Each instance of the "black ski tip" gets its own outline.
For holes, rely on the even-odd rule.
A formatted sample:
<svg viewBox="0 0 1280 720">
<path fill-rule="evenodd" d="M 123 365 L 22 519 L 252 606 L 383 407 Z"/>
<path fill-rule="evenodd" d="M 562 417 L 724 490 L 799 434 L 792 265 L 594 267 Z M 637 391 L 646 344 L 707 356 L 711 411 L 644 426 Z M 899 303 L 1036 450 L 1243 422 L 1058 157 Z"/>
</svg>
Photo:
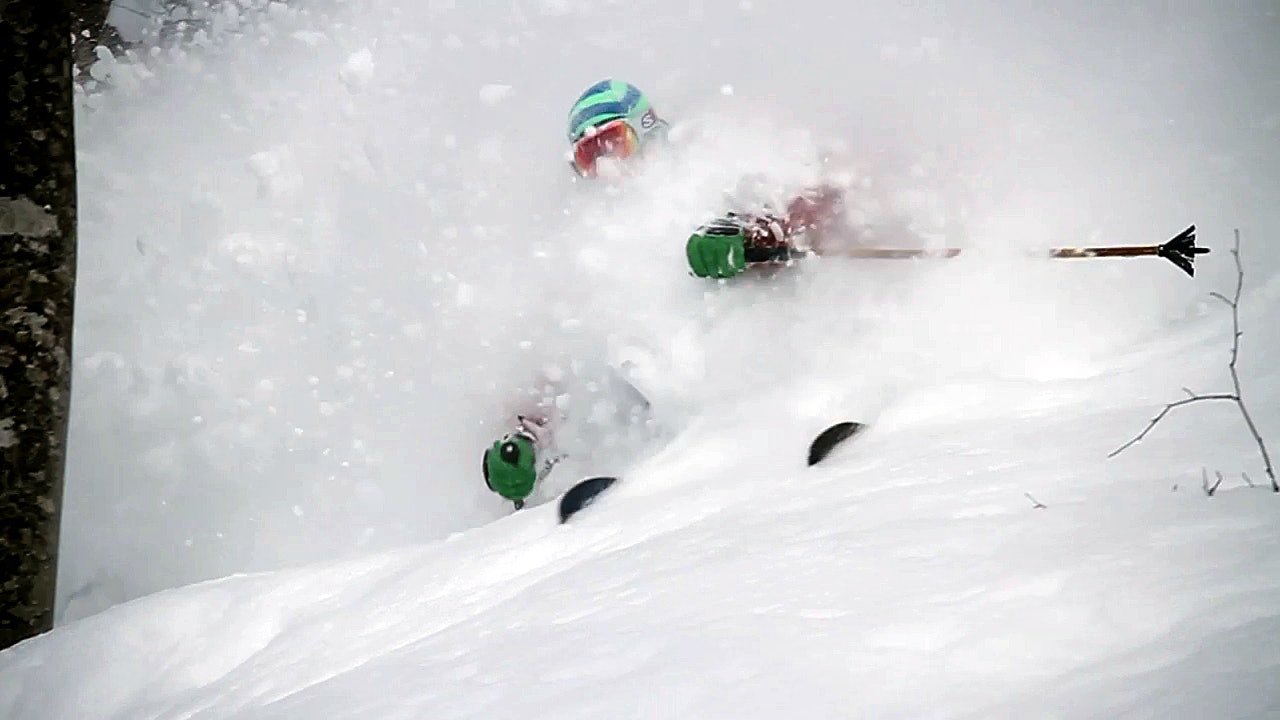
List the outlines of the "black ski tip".
<svg viewBox="0 0 1280 720">
<path fill-rule="evenodd" d="M 1158 255 L 1169 260 L 1190 276 L 1194 277 L 1194 260 L 1196 255 L 1210 253 L 1210 248 L 1196 247 L 1196 226 L 1193 224 L 1176 236 L 1158 247 Z"/>
<path fill-rule="evenodd" d="M 812 466 L 822 461 L 841 443 L 859 433 L 869 426 L 865 424 L 851 421 L 843 421 L 830 426 L 817 435 L 809 446 L 808 465 Z"/>
<path fill-rule="evenodd" d="M 559 516 L 561 524 L 565 523 L 577 513 L 585 508 L 595 500 L 599 495 L 617 482 L 618 478 L 607 476 L 587 478 L 577 483 L 564 494 L 559 503 Z"/>
</svg>

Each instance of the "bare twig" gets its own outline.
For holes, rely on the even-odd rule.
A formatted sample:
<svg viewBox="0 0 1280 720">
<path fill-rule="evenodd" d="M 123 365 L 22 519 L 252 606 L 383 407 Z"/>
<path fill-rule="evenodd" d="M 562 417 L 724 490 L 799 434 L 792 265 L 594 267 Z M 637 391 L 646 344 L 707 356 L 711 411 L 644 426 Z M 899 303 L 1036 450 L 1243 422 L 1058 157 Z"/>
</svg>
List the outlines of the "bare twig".
<svg viewBox="0 0 1280 720">
<path fill-rule="evenodd" d="M 1161 412 L 1151 419 L 1143 431 L 1120 447 L 1110 453 L 1107 457 L 1113 457 L 1141 440 L 1171 411 L 1175 408 L 1201 401 L 1216 400 L 1224 400 L 1237 401 L 1236 396 L 1229 394 L 1214 394 L 1210 395 L 1193 395 L 1192 397 L 1167 404 Z"/>
<path fill-rule="evenodd" d="M 1033 509 L 1044 509 L 1048 507 L 1041 503 L 1033 497 L 1031 495 L 1029 492 L 1024 492 L 1025 497 L 1027 497 L 1033 504 Z"/>
<path fill-rule="evenodd" d="M 1232 309 L 1233 333 L 1231 358 L 1228 366 L 1234 392 L 1200 395 L 1187 388 L 1182 389 L 1189 397 L 1167 404 L 1138 435 L 1110 453 L 1107 457 L 1113 457 L 1140 441 L 1170 412 L 1176 408 L 1202 401 L 1231 401 L 1237 405 L 1248 428 L 1259 448 L 1273 492 L 1280 493 L 1280 485 L 1277 481 L 1267 448 L 1244 402 L 1237 366 L 1239 357 L 1240 336 L 1239 303 L 1242 291 L 1244 274 L 1239 252 L 1240 240 L 1239 229 L 1234 230 L 1234 246 L 1232 251 L 1237 271 L 1237 282 L 1233 298 L 1229 299 L 1220 293 L 1210 292 L 1211 296 L 1220 300 Z M 1211 496 L 1221 482 L 1221 475 L 1218 482 L 1210 491 L 1206 471 L 1204 481 L 1205 492 Z"/>
<path fill-rule="evenodd" d="M 1242 472 L 1242 477 L 1246 484 L 1251 488 L 1257 488 L 1256 484 L 1251 480 L 1247 473 Z"/>
<path fill-rule="evenodd" d="M 1220 471 L 1216 473 L 1217 481 L 1210 486 L 1207 471 L 1208 470 L 1202 467 L 1202 488 L 1207 497 L 1213 497 L 1223 481 L 1223 477 Z"/>
</svg>

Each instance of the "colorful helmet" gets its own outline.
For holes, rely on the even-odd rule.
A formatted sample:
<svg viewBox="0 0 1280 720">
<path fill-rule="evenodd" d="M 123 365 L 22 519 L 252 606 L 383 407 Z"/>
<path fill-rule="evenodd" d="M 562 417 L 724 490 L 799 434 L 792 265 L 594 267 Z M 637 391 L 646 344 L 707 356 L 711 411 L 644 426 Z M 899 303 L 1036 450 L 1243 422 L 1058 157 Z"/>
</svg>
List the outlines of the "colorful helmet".
<svg viewBox="0 0 1280 720">
<path fill-rule="evenodd" d="M 571 165 L 580 176 L 588 177 L 596 175 L 596 161 L 605 156 L 624 158 L 637 153 L 645 142 L 664 133 L 669 124 L 658 117 L 647 97 L 635 86 L 625 82 L 613 80 L 604 80 L 593 85 L 581 94 L 569 113 L 567 135 L 572 147 Z"/>
<path fill-rule="evenodd" d="M 537 478 L 535 441 L 531 435 L 520 432 L 511 434 L 493 443 L 492 447 L 485 450 L 483 457 L 483 475 L 488 488 L 506 499 L 521 503 L 532 493 Z"/>
</svg>

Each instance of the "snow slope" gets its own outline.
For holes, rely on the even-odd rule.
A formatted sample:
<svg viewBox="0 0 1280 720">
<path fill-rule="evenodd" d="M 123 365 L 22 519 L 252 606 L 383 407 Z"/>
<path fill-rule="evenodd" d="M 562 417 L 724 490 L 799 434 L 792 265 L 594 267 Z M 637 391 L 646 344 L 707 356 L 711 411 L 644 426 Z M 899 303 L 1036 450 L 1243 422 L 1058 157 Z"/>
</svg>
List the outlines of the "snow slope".
<svg viewBox="0 0 1280 720">
<path fill-rule="evenodd" d="M 1272 492 L 1244 487 L 1235 471 L 1257 468 L 1253 449 L 1229 413 L 1195 409 L 1112 461 L 1103 455 L 1135 430 L 1158 397 L 1180 381 L 1208 386 L 1221 369 L 1185 361 L 1225 342 L 1222 323 L 1206 321 L 1205 337 L 1172 336 L 1155 348 L 1111 358 L 1102 372 L 1082 378 L 946 380 L 921 385 L 874 415 L 875 431 L 814 469 L 803 468 L 803 441 L 834 412 L 859 406 L 832 382 L 825 412 L 795 402 L 813 388 L 800 380 L 708 412 L 666 449 L 627 471 L 625 482 L 566 527 L 547 505 L 423 546 L 293 570 L 226 578 L 139 599 L 70 625 L 0 655 L 0 710 L 10 718 L 449 718 L 608 717 L 1263 718 L 1280 714 L 1280 691 L 1270 679 L 1280 668 L 1280 557 Z M 1274 371 L 1253 379 L 1263 426 L 1277 424 L 1280 377 Z M 1229 477 L 1212 499 L 1198 488 L 1200 465 L 1223 468 Z"/>
<path fill-rule="evenodd" d="M 1231 290 L 1230 228 L 1243 227 L 1248 270 L 1242 374 L 1260 429 L 1275 438 L 1280 377 L 1265 361 L 1277 348 L 1275 128 L 1280 98 L 1270 83 L 1276 13 L 1265 4 L 1174 11 L 1155 3 L 1060 14 L 1011 3 L 825 6 L 775 2 L 330 2 L 225 4 L 188 45 L 97 67 L 78 120 L 82 217 L 75 381 L 57 630 L 0 655 L 0 718 L 282 717 L 1264 717 L 1277 714 L 1275 495 L 1242 486 L 1241 471 L 1262 482 L 1258 453 L 1230 405 L 1186 407 L 1126 454 L 1105 458 L 1183 387 L 1225 389 L 1231 316 L 1206 293 Z M 653 399 L 662 436 L 651 446 L 604 453 L 574 472 L 623 473 L 626 482 L 572 527 L 554 527 L 550 506 L 514 515 L 477 478 L 478 450 L 502 427 L 520 392 L 577 360 L 589 367 L 632 360 Z M 685 275 L 679 239 L 752 172 L 784 191 L 829 173 L 853 181 L 858 218 L 910 221 L 926 241 L 966 244 L 963 258 L 936 264 L 812 262 L 779 277 L 712 286 Z M 675 150 L 617 188 L 573 186 L 565 171 L 560 127 L 567 104 L 584 85 L 611 73 L 637 81 L 680 126 Z M 1193 281 L 1160 260 L 1032 262 L 1022 251 L 1053 243 L 1155 243 L 1194 221 L 1213 250 Z M 803 468 L 804 445 L 819 428 L 846 416 L 873 422 L 875 431 L 818 469 Z M 1201 467 L 1227 476 L 1215 498 L 1199 491 Z"/>
</svg>

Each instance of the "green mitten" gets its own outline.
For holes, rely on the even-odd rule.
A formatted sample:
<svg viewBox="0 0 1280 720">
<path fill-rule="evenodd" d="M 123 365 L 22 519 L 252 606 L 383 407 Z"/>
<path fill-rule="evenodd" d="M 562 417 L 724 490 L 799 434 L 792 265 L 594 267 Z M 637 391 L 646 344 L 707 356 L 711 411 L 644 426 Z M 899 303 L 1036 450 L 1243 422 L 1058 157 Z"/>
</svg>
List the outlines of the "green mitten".
<svg viewBox="0 0 1280 720">
<path fill-rule="evenodd" d="M 722 218 L 702 225 L 689 237 L 686 247 L 686 254 L 691 269 L 698 277 L 721 278 L 731 278 L 743 271 L 746 266 L 746 248 L 747 234 L 744 226 L 730 218 Z"/>
<path fill-rule="evenodd" d="M 513 501 L 518 509 L 532 492 L 537 478 L 535 445 L 532 438 L 522 433 L 508 435 L 493 443 L 492 447 L 485 451 L 483 459 L 483 470 L 486 483 L 490 489 L 504 498 Z"/>
</svg>

